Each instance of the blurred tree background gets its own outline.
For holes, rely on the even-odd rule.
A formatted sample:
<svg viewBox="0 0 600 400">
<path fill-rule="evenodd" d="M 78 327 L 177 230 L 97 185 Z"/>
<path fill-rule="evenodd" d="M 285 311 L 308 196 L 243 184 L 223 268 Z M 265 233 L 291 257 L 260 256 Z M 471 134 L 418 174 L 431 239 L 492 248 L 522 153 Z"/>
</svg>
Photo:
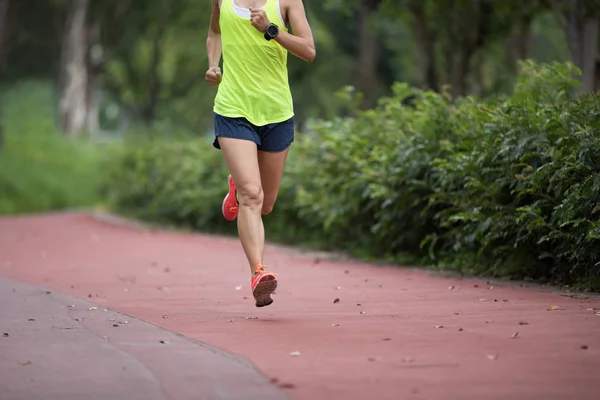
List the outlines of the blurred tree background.
<svg viewBox="0 0 600 400">
<path fill-rule="evenodd" d="M 300 125 L 310 118 L 328 119 L 346 112 L 343 102 L 334 93 L 349 84 L 364 94 L 360 105 L 365 108 L 373 107 L 380 97 L 389 94 L 393 83 L 400 81 L 428 89 L 440 90 L 447 85 L 453 95 L 489 96 L 508 91 L 514 83 L 517 60 L 529 58 L 542 62 L 572 60 L 583 72 L 582 90 L 592 91 L 600 88 L 600 61 L 598 47 L 599 0 L 304 0 L 318 48 L 319 60 L 314 66 L 290 57 L 290 76 Z M 211 105 L 215 92 L 204 85 L 203 78 L 207 64 L 205 44 L 210 8 L 208 0 L 61 0 L 36 1 L 0 0 L 0 62 L 4 91 L 24 80 L 51 83 L 55 107 L 55 120 L 60 130 L 70 136 L 91 135 L 99 138 L 137 128 L 205 134 L 211 127 Z"/>
</svg>

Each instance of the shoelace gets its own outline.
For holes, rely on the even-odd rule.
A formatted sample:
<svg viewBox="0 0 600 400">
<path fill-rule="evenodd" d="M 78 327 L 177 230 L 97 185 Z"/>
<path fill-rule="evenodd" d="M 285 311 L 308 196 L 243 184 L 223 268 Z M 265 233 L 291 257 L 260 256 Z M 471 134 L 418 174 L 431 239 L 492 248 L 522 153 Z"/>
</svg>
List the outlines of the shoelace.
<svg viewBox="0 0 600 400">
<path fill-rule="evenodd" d="M 266 270 L 269 267 L 262 265 L 258 264 L 256 268 L 254 274 L 255 277 L 266 273 L 273 274 L 271 275 L 277 276 L 277 274 Z"/>
</svg>

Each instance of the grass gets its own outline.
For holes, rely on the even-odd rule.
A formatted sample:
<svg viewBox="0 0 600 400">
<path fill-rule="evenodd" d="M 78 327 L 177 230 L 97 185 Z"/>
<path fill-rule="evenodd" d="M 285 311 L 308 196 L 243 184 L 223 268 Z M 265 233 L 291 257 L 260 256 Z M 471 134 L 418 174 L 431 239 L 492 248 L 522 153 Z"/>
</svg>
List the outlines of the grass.
<svg viewBox="0 0 600 400">
<path fill-rule="evenodd" d="M 24 81 L 8 86 L 0 87 L 0 97 L 5 138 L 3 147 L 0 151 L 0 215 L 39 212 L 93 206 L 99 203 L 100 198 L 98 188 L 102 172 L 100 168 L 103 152 L 100 146 L 84 139 L 69 139 L 62 135 L 57 127 L 55 119 L 55 99 L 51 83 L 40 81 Z"/>
</svg>

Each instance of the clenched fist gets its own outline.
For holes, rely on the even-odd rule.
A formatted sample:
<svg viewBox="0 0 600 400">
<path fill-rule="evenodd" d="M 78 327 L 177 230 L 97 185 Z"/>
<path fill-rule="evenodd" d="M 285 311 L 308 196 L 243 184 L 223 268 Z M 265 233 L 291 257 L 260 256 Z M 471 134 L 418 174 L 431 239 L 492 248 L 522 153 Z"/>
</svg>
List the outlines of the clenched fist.
<svg viewBox="0 0 600 400">
<path fill-rule="evenodd" d="M 265 33 L 266 29 L 270 22 L 264 10 L 256 8 L 250 8 L 251 14 L 251 20 L 252 26 L 256 28 L 260 33 Z"/>
<path fill-rule="evenodd" d="M 205 80 L 209 86 L 214 88 L 218 87 L 221 82 L 222 78 L 221 68 L 217 67 L 212 67 L 206 72 L 205 76 Z"/>
</svg>

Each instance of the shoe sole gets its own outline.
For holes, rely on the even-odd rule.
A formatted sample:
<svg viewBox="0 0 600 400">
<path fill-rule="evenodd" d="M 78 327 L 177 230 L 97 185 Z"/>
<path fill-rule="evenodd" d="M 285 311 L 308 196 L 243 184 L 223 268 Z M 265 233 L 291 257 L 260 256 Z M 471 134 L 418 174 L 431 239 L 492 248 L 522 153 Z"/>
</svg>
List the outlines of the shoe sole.
<svg viewBox="0 0 600 400">
<path fill-rule="evenodd" d="M 237 216 L 231 219 L 226 217 L 225 214 L 225 204 L 226 204 L 231 193 L 232 179 L 231 175 L 229 175 L 228 178 L 228 185 L 229 191 L 225 197 L 222 204 L 222 213 L 225 219 L 229 220 L 227 221 L 232 221 L 236 219 Z"/>
<path fill-rule="evenodd" d="M 264 307 L 269 305 L 273 303 L 274 299 L 270 296 L 276 289 L 278 285 L 278 282 L 276 278 L 271 279 L 263 281 L 257 284 L 253 291 L 253 295 L 255 299 L 256 303 L 256 307 Z"/>
</svg>

